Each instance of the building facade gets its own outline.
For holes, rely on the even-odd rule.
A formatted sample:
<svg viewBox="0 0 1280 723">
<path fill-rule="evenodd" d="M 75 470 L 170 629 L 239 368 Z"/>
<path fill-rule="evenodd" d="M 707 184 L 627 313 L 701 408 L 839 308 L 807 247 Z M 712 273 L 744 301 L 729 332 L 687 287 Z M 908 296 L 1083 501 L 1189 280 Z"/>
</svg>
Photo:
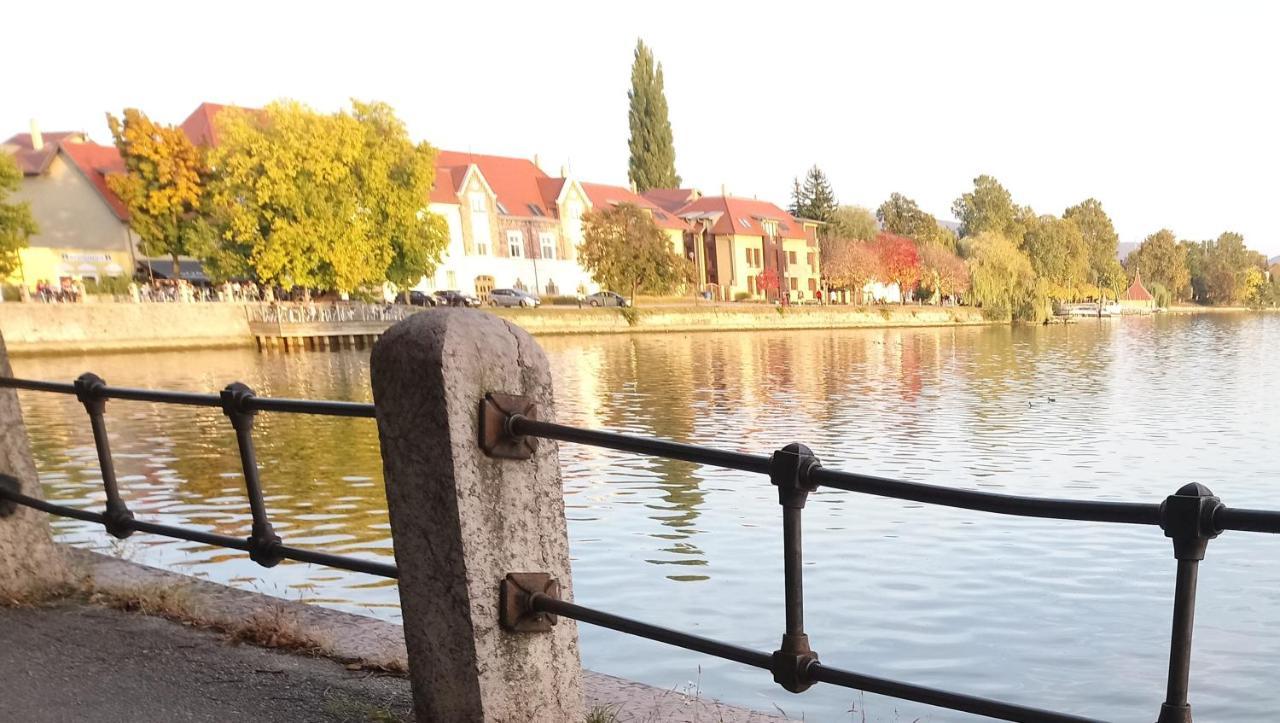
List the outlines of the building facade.
<svg viewBox="0 0 1280 723">
<path fill-rule="evenodd" d="M 136 235 L 129 228 L 129 214 L 123 203 L 106 185 L 106 175 L 123 171 L 123 164 L 114 146 L 104 146 L 91 142 L 83 132 L 41 132 L 33 123 L 32 132 L 17 134 L 0 144 L 0 151 L 11 156 L 23 174 L 22 186 L 10 197 L 15 201 L 28 203 L 39 230 L 19 253 L 20 266 L 7 281 L 33 290 L 41 280 L 57 287 L 62 282 L 76 279 L 99 280 L 109 276 L 131 275 L 139 257 Z"/>
<path fill-rule="evenodd" d="M 698 196 L 675 213 L 691 227 L 685 236 L 685 255 L 694 262 L 699 289 L 713 298 L 731 300 L 742 298 L 793 301 L 822 301 L 820 254 L 817 236 L 818 222 L 796 218 L 770 202 L 727 196 Z M 660 190 L 645 195 L 652 200 L 672 191 Z"/>
</svg>

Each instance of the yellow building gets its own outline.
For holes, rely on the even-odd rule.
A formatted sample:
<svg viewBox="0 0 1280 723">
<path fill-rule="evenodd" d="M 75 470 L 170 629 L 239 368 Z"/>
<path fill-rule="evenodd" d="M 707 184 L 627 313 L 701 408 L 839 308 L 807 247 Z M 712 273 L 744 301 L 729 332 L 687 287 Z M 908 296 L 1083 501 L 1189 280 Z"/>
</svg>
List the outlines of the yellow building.
<svg viewBox="0 0 1280 723">
<path fill-rule="evenodd" d="M 670 207 L 681 201 L 688 201 L 673 212 L 691 226 L 686 238 L 686 255 L 694 260 L 700 285 L 715 298 L 729 300 L 743 296 L 756 299 L 779 299 L 777 286 L 781 286 L 782 297 L 792 302 L 821 300 L 820 255 L 817 237 L 818 222 L 798 219 L 770 202 L 726 196 L 700 197 L 697 193 L 680 189 L 658 189 L 645 194 L 652 202 Z"/>
<path fill-rule="evenodd" d="M 123 164 L 114 146 L 103 146 L 89 141 L 83 132 L 42 133 L 33 124 L 32 133 L 16 134 L 0 145 L 0 151 L 13 157 L 23 174 L 22 186 L 11 198 L 16 201 L 28 203 L 39 229 L 19 255 L 21 264 L 7 282 L 26 286 L 31 291 L 41 280 L 57 287 L 63 280 L 82 279 L 100 280 L 109 276 L 132 276 L 138 261 L 137 237 L 129 228 L 127 208 L 106 185 L 106 174 L 123 171 Z"/>
</svg>

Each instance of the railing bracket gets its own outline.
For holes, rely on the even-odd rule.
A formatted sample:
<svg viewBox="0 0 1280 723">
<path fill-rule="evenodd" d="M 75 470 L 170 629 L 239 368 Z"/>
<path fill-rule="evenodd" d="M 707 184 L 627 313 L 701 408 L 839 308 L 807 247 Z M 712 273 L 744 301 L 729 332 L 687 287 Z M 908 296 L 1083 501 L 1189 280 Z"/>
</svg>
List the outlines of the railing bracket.
<svg viewBox="0 0 1280 723">
<path fill-rule="evenodd" d="M 499 597 L 499 621 L 502 628 L 510 632 L 548 632 L 559 618 L 553 614 L 534 610 L 532 604 L 533 595 L 538 594 L 560 600 L 560 583 L 548 573 L 534 572 L 523 573 L 508 573 L 500 584 Z"/>
<path fill-rule="evenodd" d="M 0 494 L 0 518 L 8 517 L 16 512 L 18 505 L 9 495 L 21 494 L 21 483 L 17 478 L 6 474 L 0 474 L 0 490 L 5 494 Z"/>
<path fill-rule="evenodd" d="M 513 434 L 510 429 L 511 416 L 518 415 L 531 419 L 537 419 L 537 408 L 535 403 L 527 397 L 518 395 L 490 392 L 481 400 L 479 425 L 480 429 L 480 446 L 486 455 L 495 458 L 526 460 L 531 458 L 536 448 L 536 439 L 526 436 Z"/>
<path fill-rule="evenodd" d="M 818 654 L 810 649 L 807 635 L 803 634 L 794 635 L 786 633 L 783 637 L 781 648 L 772 654 L 770 669 L 773 675 L 773 680 L 786 690 L 793 693 L 801 693 L 810 688 L 813 682 L 809 674 L 809 667 L 818 661 Z"/>
</svg>

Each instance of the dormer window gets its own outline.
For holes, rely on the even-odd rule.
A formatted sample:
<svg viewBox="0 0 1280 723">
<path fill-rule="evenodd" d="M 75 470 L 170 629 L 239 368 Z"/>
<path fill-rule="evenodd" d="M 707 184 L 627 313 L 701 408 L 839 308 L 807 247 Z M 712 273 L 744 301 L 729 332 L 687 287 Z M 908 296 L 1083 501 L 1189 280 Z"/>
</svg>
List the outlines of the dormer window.
<svg viewBox="0 0 1280 723">
<path fill-rule="evenodd" d="M 739 219 L 739 221 L 743 229 L 751 229 L 751 221 L 747 218 L 744 217 Z"/>
<path fill-rule="evenodd" d="M 535 203 L 526 204 L 533 216 L 538 217 L 545 217 L 545 213 L 539 205 Z"/>
<path fill-rule="evenodd" d="M 499 213 L 505 215 L 510 215 L 507 209 L 501 201 L 497 201 L 496 206 Z"/>
</svg>

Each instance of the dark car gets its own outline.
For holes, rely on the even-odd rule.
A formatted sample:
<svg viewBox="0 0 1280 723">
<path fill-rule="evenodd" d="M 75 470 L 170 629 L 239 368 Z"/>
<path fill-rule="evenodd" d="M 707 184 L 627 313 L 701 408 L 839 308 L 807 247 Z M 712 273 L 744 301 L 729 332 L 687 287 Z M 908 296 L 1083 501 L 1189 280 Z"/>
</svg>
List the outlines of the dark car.
<svg viewBox="0 0 1280 723">
<path fill-rule="evenodd" d="M 516 289 L 504 289 L 493 289 L 489 295 L 489 303 L 494 306 L 505 307 L 521 307 L 532 308 L 540 305 L 540 300 L 524 291 Z"/>
<path fill-rule="evenodd" d="M 614 292 L 608 291 L 600 291 L 586 297 L 586 302 L 593 307 L 610 306 L 627 307 L 631 305 L 629 301 L 624 297 Z"/>
<path fill-rule="evenodd" d="M 438 305 L 446 306 L 469 307 L 476 307 L 480 306 L 480 300 L 475 297 L 456 290 L 441 290 L 434 293 L 435 299 Z"/>
<path fill-rule="evenodd" d="M 409 291 L 409 301 L 410 305 L 432 307 L 436 306 L 438 302 L 436 298 L 424 292 L 415 290 Z"/>
</svg>

